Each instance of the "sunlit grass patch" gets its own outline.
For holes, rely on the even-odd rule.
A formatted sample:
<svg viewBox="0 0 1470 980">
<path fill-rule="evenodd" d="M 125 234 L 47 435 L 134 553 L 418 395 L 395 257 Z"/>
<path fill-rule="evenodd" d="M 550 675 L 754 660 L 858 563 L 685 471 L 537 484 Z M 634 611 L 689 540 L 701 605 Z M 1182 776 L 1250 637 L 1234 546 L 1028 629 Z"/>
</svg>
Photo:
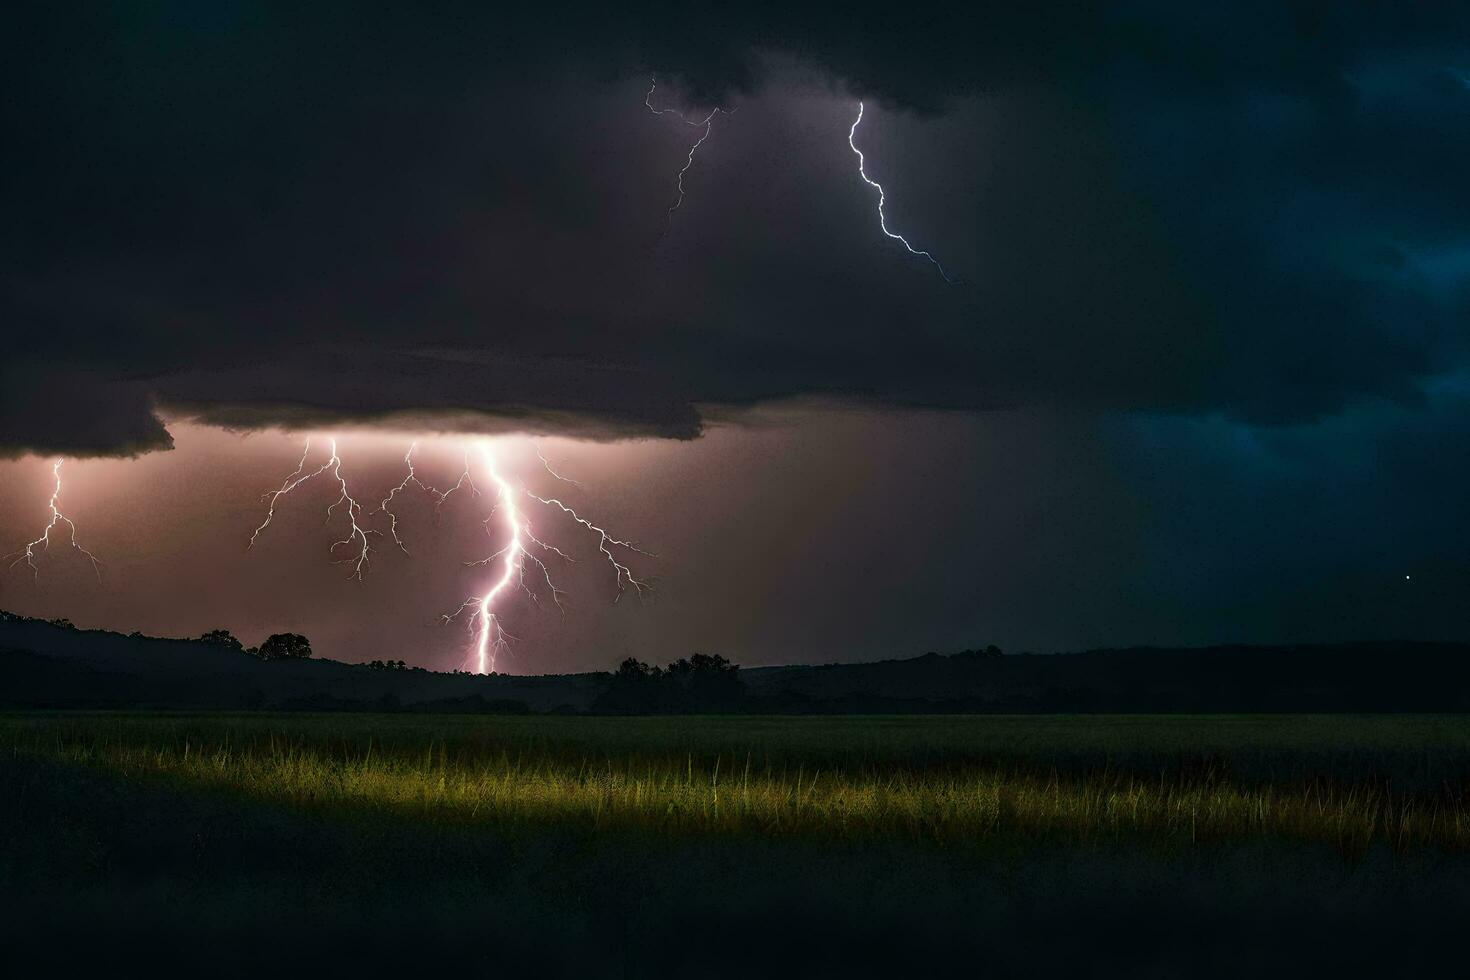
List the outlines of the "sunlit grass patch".
<svg viewBox="0 0 1470 980">
<path fill-rule="evenodd" d="M 1470 850 L 1470 828 L 1460 772 L 1448 773 L 1440 786 L 1399 792 L 1367 734 L 1411 755 L 1414 747 L 1375 721 L 1338 720 L 1345 741 L 1362 745 L 1368 762 L 1347 773 L 1290 764 L 1290 745 L 1269 766 L 1286 771 L 1276 779 L 1234 775 L 1267 744 L 1245 739 L 1239 759 L 1217 745 L 1203 752 L 1187 733 L 1203 731 L 1197 720 L 1077 718 L 1071 722 L 1081 744 L 1100 726 L 1117 725 L 1146 753 L 1133 765 L 1113 746 L 1101 754 L 1067 753 L 1055 733 L 1039 743 L 1022 719 L 882 719 L 873 724 L 892 733 L 892 743 L 844 753 L 842 739 L 852 720 L 824 726 L 809 719 L 790 720 L 791 746 L 779 743 L 782 719 L 715 719 L 412 719 L 411 723 L 371 716 L 167 717 L 103 716 L 12 717 L 0 724 L 0 743 L 7 751 L 101 770 L 130 780 L 163 781 L 324 813 L 381 812 L 444 828 L 478 824 L 529 831 L 552 824 L 596 832 L 863 840 L 904 839 L 944 845 L 1045 840 L 1074 844 L 1154 841 L 1185 845 L 1272 839 L 1322 843 L 1352 854 L 1373 847 Z M 1160 741 L 1171 729 L 1183 739 Z M 1055 730 L 1056 718 L 1036 722 Z"/>
</svg>

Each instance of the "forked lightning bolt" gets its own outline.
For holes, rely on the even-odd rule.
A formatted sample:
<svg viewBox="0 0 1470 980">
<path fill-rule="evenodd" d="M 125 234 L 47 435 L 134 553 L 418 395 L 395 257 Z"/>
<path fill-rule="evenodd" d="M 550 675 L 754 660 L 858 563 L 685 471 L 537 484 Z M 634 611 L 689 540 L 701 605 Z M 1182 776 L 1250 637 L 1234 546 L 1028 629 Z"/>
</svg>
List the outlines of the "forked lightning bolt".
<svg viewBox="0 0 1470 980">
<path fill-rule="evenodd" d="M 939 262 L 930 252 L 914 248 L 905 237 L 890 230 L 886 224 L 885 205 L 885 193 L 881 184 L 866 175 L 864 153 L 855 146 L 855 134 L 862 120 L 864 112 L 864 103 L 860 101 L 857 116 L 849 130 L 849 146 L 856 155 L 859 163 L 859 173 L 863 181 L 878 192 L 878 200 L 877 209 L 880 220 L 880 229 L 885 236 L 901 243 L 907 251 L 914 255 L 923 257 L 932 263 L 946 282 L 953 284 L 959 281 L 949 276 Z"/>
<path fill-rule="evenodd" d="M 410 487 L 415 487 L 434 498 L 436 502 L 436 514 L 447 494 L 442 492 L 418 479 L 413 462 L 413 455 L 417 446 L 417 441 L 413 441 L 410 445 L 404 457 L 407 472 L 403 480 L 389 491 L 380 503 L 379 512 L 386 514 L 389 519 L 389 533 L 394 543 L 404 555 L 409 555 L 408 550 L 397 532 L 397 514 L 390 507 L 397 495 L 406 491 Z"/>
<path fill-rule="evenodd" d="M 246 550 L 251 549 L 259 536 L 273 521 L 277 502 L 281 496 L 287 495 L 299 486 L 325 470 L 329 464 L 325 464 L 317 470 L 309 474 L 305 473 L 306 461 L 310 454 L 311 440 L 309 437 L 305 443 L 302 456 L 295 471 L 287 477 L 279 488 L 264 495 L 263 499 L 268 502 L 268 511 L 264 520 L 252 533 Z"/>
<path fill-rule="evenodd" d="M 330 550 L 334 555 L 344 546 L 355 550 L 346 557 L 336 560 L 336 564 L 352 565 L 352 578 L 362 579 L 364 569 L 370 565 L 371 549 L 368 534 L 377 534 L 377 531 L 364 529 L 359 523 L 362 512 L 360 504 L 350 495 L 347 483 L 341 472 L 341 460 L 337 453 L 335 440 L 331 440 L 332 472 L 338 484 L 340 493 L 339 497 L 327 510 L 327 522 L 330 522 L 333 511 L 339 506 L 344 506 L 348 522 L 347 536 L 331 545 Z"/>
<path fill-rule="evenodd" d="M 668 220 L 671 226 L 673 214 L 682 204 L 685 197 L 684 178 L 692 166 L 696 152 L 710 136 L 714 117 L 719 114 L 731 115 L 734 110 L 727 110 L 722 107 L 713 108 L 704 118 L 697 121 L 690 120 L 677 110 L 671 108 L 659 109 L 654 107 L 651 102 L 652 96 L 656 88 L 656 78 L 651 78 L 651 86 L 645 97 L 645 104 L 650 111 L 656 115 L 672 115 L 684 124 L 693 128 L 702 128 L 703 132 L 689 149 L 684 166 L 678 172 L 676 178 L 677 197 L 673 205 L 667 209 Z"/>
<path fill-rule="evenodd" d="M 556 507 L 578 524 L 597 536 L 599 550 L 614 571 L 618 592 L 615 603 L 623 596 L 626 587 L 631 586 L 640 597 L 649 589 L 648 584 L 636 578 L 628 566 L 619 561 L 612 549 L 616 547 L 651 558 L 655 556 L 631 543 L 614 537 L 601 527 L 582 517 L 574 510 L 557 498 L 547 498 L 525 491 L 527 496 L 547 506 Z"/>
<path fill-rule="evenodd" d="M 435 513 L 436 519 L 441 516 L 443 506 L 452 495 L 458 492 L 467 490 L 472 498 L 480 497 L 480 491 L 471 474 L 471 454 L 466 452 L 464 458 L 464 466 L 459 477 L 456 482 L 449 490 L 442 493 L 435 491 L 436 499 Z"/>
<path fill-rule="evenodd" d="M 597 536 L 599 552 L 613 569 L 619 597 L 631 586 L 640 597 L 651 588 L 648 583 L 636 577 L 631 568 L 617 557 L 616 549 L 654 557 L 627 540 L 618 539 L 556 498 L 542 497 L 523 488 L 517 491 L 499 470 L 492 445 L 487 441 L 478 444 L 477 451 L 482 468 L 495 488 L 495 505 L 483 522 L 487 532 L 492 534 L 491 523 L 497 515 L 508 537 L 507 544 L 486 558 L 466 564 L 473 566 L 487 565 L 499 568 L 498 576 L 482 595 L 467 598 L 457 610 L 442 617 L 445 622 L 454 622 L 467 612 L 474 611 L 469 626 L 473 644 L 465 662 L 479 673 L 490 673 L 513 637 L 505 632 L 495 605 L 512 587 L 520 589 L 537 605 L 546 594 L 564 612 L 561 599 L 565 592 L 556 586 L 544 558 L 528 549 L 528 544 L 536 547 L 544 555 L 573 563 L 575 559 L 559 548 L 537 537 L 519 502 L 522 496 L 559 510 L 583 528 Z M 575 483 L 557 474 L 537 448 L 536 453 L 549 474 L 563 483 Z M 535 570 L 534 585 L 526 580 L 528 564 Z"/>
<path fill-rule="evenodd" d="M 10 569 L 24 562 L 30 569 L 34 579 L 38 579 L 39 567 L 35 561 L 37 547 L 49 552 L 52 532 L 60 525 L 66 525 L 69 546 L 89 560 L 100 583 L 101 577 L 101 562 L 89 551 L 76 542 L 76 525 L 58 508 L 62 488 L 61 468 L 64 460 L 58 457 L 53 463 L 52 469 L 54 481 L 53 489 L 48 503 L 50 519 L 39 537 L 29 542 L 20 550 L 4 557 L 15 559 L 9 564 Z"/>
<path fill-rule="evenodd" d="M 455 494 L 465 494 L 472 500 L 483 495 L 475 476 L 488 479 L 494 503 L 481 522 L 488 536 L 506 543 L 487 557 L 465 564 L 470 567 L 491 566 L 498 572 L 482 594 L 466 599 L 455 611 L 440 618 L 451 623 L 468 614 L 472 644 L 464 664 L 478 673 L 491 673 L 513 637 L 505 631 L 499 609 L 508 592 L 520 590 L 538 607 L 546 598 L 562 612 L 565 593 L 555 582 L 548 561 L 576 562 L 575 557 L 537 535 L 521 505 L 522 499 L 531 499 L 566 516 L 596 538 L 599 553 L 613 572 L 618 600 L 631 587 L 641 598 L 651 587 L 638 577 L 619 552 L 655 557 L 587 519 L 559 498 L 540 496 L 523 487 L 517 489 L 502 473 L 490 439 L 475 442 L 465 454 L 463 467 L 455 483 L 443 492 L 419 478 L 414 462 L 417 441 L 410 444 L 402 460 L 407 471 L 400 482 L 386 493 L 373 513 L 386 515 L 389 537 L 404 554 L 409 552 L 398 531 L 396 506 L 401 495 L 413 488 L 434 499 L 435 518 L 440 518 L 444 504 Z M 370 567 L 372 554 L 371 536 L 382 532 L 366 527 L 363 508 L 350 492 L 335 439 L 328 439 L 329 457 L 317 467 L 308 466 L 313 444 L 308 438 L 296 467 L 275 490 L 266 493 L 267 515 L 251 535 L 250 546 L 272 524 L 279 500 L 315 478 L 329 476 L 337 485 L 338 497 L 327 509 L 328 522 L 341 507 L 347 519 L 347 534 L 329 547 L 334 558 L 346 547 L 352 551 L 336 563 L 352 565 L 352 577 L 360 580 Z M 558 473 L 538 447 L 532 447 L 547 475 L 568 486 L 581 487 L 580 483 Z"/>
<path fill-rule="evenodd" d="M 337 507 L 343 507 L 348 523 L 346 537 L 332 543 L 329 549 L 337 564 L 352 565 L 352 574 L 348 577 L 362 580 L 365 571 L 370 567 L 372 550 L 369 536 L 380 532 L 362 527 L 362 507 L 351 494 L 346 480 L 341 471 L 342 463 L 335 438 L 328 440 L 330 451 L 327 462 L 307 473 L 306 462 L 310 454 L 312 440 L 308 438 L 296 470 L 285 479 L 279 488 L 266 494 L 264 498 L 268 503 L 268 512 L 262 523 L 252 533 L 246 550 L 252 548 L 260 534 L 273 522 L 278 500 L 319 475 L 330 473 L 338 486 L 339 496 L 326 510 L 326 522 L 330 522 Z M 339 559 L 334 558 L 344 546 L 355 549 L 347 557 Z"/>
<path fill-rule="evenodd" d="M 490 564 L 500 559 L 501 571 L 499 577 L 483 595 L 467 599 L 456 612 L 443 617 L 446 622 L 452 621 L 472 607 L 476 616 L 471 622 L 473 649 L 466 662 L 473 661 L 474 672 L 484 674 L 494 671 L 499 654 L 504 651 L 507 641 L 513 638 L 506 634 L 494 610 L 494 602 L 521 573 L 523 546 L 520 537 L 522 526 L 514 492 L 498 471 L 493 451 L 488 443 L 482 443 L 480 451 L 485 469 L 496 489 L 496 504 L 491 516 L 497 512 L 503 513 L 505 526 L 510 536 L 509 543 L 500 551 L 476 564 Z"/>
</svg>

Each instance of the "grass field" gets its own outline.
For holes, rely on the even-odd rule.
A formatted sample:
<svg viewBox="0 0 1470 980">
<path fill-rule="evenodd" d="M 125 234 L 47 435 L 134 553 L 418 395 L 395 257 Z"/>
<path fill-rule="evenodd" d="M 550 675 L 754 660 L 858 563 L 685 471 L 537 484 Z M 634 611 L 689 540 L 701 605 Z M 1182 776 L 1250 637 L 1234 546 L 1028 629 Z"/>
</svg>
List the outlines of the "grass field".
<svg viewBox="0 0 1470 980">
<path fill-rule="evenodd" d="M 1139 933 L 1109 922 L 1125 913 L 1173 926 L 1147 948 L 1162 957 L 1185 935 L 1223 943 L 1246 922 L 1268 939 L 1283 921 L 1330 929 L 1355 917 L 1427 933 L 1422 950 L 1467 907 L 1470 836 L 1470 719 L 1428 716 L 725 718 L 437 717 L 349 715 L 0 715 L 1 885 L 16 907 L 4 921 L 56 923 L 85 910 L 90 920 L 118 926 L 119 940 L 176 933 L 227 945 L 245 935 L 291 935 L 288 948 L 321 950 L 370 921 L 376 935 L 437 936 L 443 956 L 554 974 L 577 972 L 588 957 L 630 975 L 713 969 L 737 934 L 755 933 L 769 949 L 797 959 L 843 935 L 924 937 L 933 956 L 985 955 L 1000 965 L 1058 914 L 1100 951 Z M 1063 953 L 1053 944 L 1018 961 L 1039 969 Z M 844 969 L 850 974 L 885 961 L 875 949 Z"/>
</svg>

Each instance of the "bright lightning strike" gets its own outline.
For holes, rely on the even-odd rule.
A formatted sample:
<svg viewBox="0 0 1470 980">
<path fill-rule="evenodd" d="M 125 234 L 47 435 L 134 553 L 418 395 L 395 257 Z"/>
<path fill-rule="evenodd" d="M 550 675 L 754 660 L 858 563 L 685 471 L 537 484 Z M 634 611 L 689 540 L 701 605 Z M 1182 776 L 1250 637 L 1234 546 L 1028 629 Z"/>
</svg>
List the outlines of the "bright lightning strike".
<svg viewBox="0 0 1470 980">
<path fill-rule="evenodd" d="M 865 170 L 865 158 L 863 152 L 855 146 L 855 134 L 862 120 L 864 112 L 864 103 L 860 101 L 857 116 L 849 130 L 849 145 L 859 160 L 859 173 L 863 181 L 878 192 L 878 202 L 877 209 L 880 220 L 880 229 L 885 236 L 901 243 L 911 254 L 925 258 L 935 267 L 946 282 L 953 284 L 959 281 L 949 276 L 939 262 L 930 252 L 914 248 L 905 237 L 892 231 L 888 228 L 884 209 L 886 197 L 882 185 L 868 176 Z"/>
<path fill-rule="evenodd" d="M 475 611 L 475 619 L 470 623 L 474 646 L 472 652 L 475 672 L 485 674 L 493 671 L 498 657 L 511 637 L 505 632 L 494 610 L 495 601 L 513 581 L 523 576 L 522 558 L 525 553 L 521 539 L 522 523 L 513 490 L 497 469 L 493 450 L 487 441 L 479 446 L 484 467 L 496 489 L 496 511 L 503 513 L 505 525 L 510 535 L 510 541 L 501 551 L 476 564 L 485 564 L 500 560 L 502 570 L 499 579 L 481 596 L 468 598 L 456 612 L 444 617 L 447 623 L 472 607 Z M 468 475 L 468 455 L 465 468 Z"/>
<path fill-rule="evenodd" d="M 362 527 L 362 506 L 353 498 L 341 469 L 342 462 L 338 453 L 336 439 L 329 439 L 329 458 L 319 467 L 307 473 L 306 467 L 311 448 L 311 439 L 307 438 L 297 469 L 285 479 L 279 488 L 264 495 L 264 499 L 268 502 L 268 512 L 262 523 L 252 533 L 247 549 L 252 548 L 259 535 L 272 523 L 279 499 L 316 477 L 329 472 L 338 485 L 339 497 L 327 508 L 325 521 L 329 524 L 336 509 L 343 506 L 348 523 L 347 532 L 343 539 L 333 542 L 328 550 L 334 556 L 334 563 L 352 565 L 351 578 L 361 579 L 370 566 L 372 550 L 369 537 L 380 532 Z M 335 557 L 343 547 L 352 547 L 355 551 L 341 560 Z"/>
<path fill-rule="evenodd" d="M 362 512 L 361 506 L 350 494 L 347 483 L 341 472 L 341 460 L 337 452 L 335 439 L 330 441 L 332 472 L 339 486 L 340 496 L 327 510 L 327 522 L 330 522 L 333 511 L 344 504 L 349 527 L 346 536 L 331 545 L 330 550 L 334 555 L 344 546 L 354 548 L 355 552 L 342 559 L 336 559 L 335 564 L 352 565 L 351 578 L 362 579 L 365 568 L 370 567 L 371 549 L 368 535 L 379 532 L 364 529 L 359 523 Z"/>
<path fill-rule="evenodd" d="M 507 593 L 520 590 L 538 607 L 547 599 L 565 614 L 564 591 L 556 584 L 549 562 L 575 563 L 577 558 L 537 534 L 521 503 L 528 498 L 564 516 L 595 537 L 599 553 L 613 572 L 618 601 L 631 588 L 640 598 L 652 589 L 648 582 L 637 577 L 626 556 L 630 554 L 655 557 L 630 541 L 617 538 L 558 498 L 539 495 L 513 484 L 503 473 L 491 439 L 477 440 L 464 455 L 464 465 L 453 485 L 442 491 L 420 479 L 414 462 L 418 441 L 410 443 L 403 457 L 404 477 L 384 495 L 376 509 L 367 514 L 349 489 L 335 437 L 328 439 L 328 458 L 319 465 L 312 464 L 312 441 L 308 438 L 296 466 L 277 488 L 264 495 L 268 513 L 250 537 L 250 546 L 272 524 L 280 499 L 320 476 L 336 483 L 337 499 L 326 508 L 327 522 L 331 522 L 340 508 L 347 521 L 345 537 L 332 543 L 329 550 L 336 563 L 351 565 L 351 577 L 361 580 L 370 569 L 373 551 L 371 536 L 384 533 L 366 526 L 368 518 L 385 514 L 388 536 L 405 556 L 409 551 L 398 530 L 397 506 L 411 489 L 433 498 L 436 521 L 450 498 L 458 494 L 474 500 L 487 495 L 493 502 L 481 522 L 487 536 L 506 543 L 487 557 L 465 564 L 470 567 L 489 566 L 499 570 L 482 594 L 469 597 L 455 611 L 440 618 L 449 623 L 467 616 L 472 643 L 464 665 L 478 673 L 491 673 L 514 638 L 504 629 L 501 610 Z M 579 489 L 583 484 L 559 473 L 535 444 L 531 447 L 548 476 L 560 483 Z"/>
<path fill-rule="evenodd" d="M 693 165 L 695 155 L 700 147 L 710 137 L 714 117 L 719 114 L 731 115 L 734 110 L 727 110 L 722 107 L 713 108 L 704 118 L 697 121 L 687 118 L 678 110 L 671 108 L 659 109 L 654 107 L 651 102 L 652 96 L 656 88 L 656 78 L 651 78 L 651 86 L 645 97 L 645 105 L 654 115 L 672 115 L 691 128 L 702 128 L 703 132 L 689 149 L 684 166 L 678 172 L 676 177 L 677 199 L 667 210 L 668 219 L 671 226 L 674 212 L 682 205 L 685 197 L 684 178 Z"/>
<path fill-rule="evenodd" d="M 58 457 L 53 463 L 52 469 L 54 480 L 53 488 L 48 504 L 50 519 L 39 537 L 29 542 L 20 550 L 4 557 L 15 559 L 9 564 L 10 569 L 24 562 L 32 571 L 33 579 L 38 579 L 39 567 L 36 563 L 36 550 L 38 546 L 45 551 L 49 551 L 52 533 L 60 525 L 66 525 L 69 546 L 89 560 L 100 583 L 101 577 L 101 562 L 89 551 L 76 542 L 76 525 L 59 509 L 59 500 L 62 490 L 61 468 L 64 460 Z"/>
<path fill-rule="evenodd" d="M 565 612 L 561 599 L 565 592 L 556 585 L 545 560 L 527 546 L 534 546 L 543 555 L 574 563 L 577 559 L 537 536 L 528 517 L 518 504 L 521 495 L 558 510 L 597 537 L 599 552 L 613 570 L 618 592 L 616 603 L 630 587 L 641 597 L 651 589 L 649 583 L 636 577 L 630 566 L 618 558 L 618 550 L 654 557 L 631 542 L 617 538 L 557 498 L 539 496 L 524 488 L 517 492 L 499 470 L 492 445 L 487 441 L 478 444 L 478 453 L 482 467 L 494 488 L 495 505 L 482 523 L 489 535 L 492 521 L 498 516 L 509 537 L 507 544 L 487 557 L 467 564 L 471 566 L 491 565 L 500 568 L 498 577 L 482 595 L 467 598 L 456 611 L 441 617 L 446 624 L 473 610 L 469 626 L 473 645 L 465 660 L 477 673 L 490 673 L 513 637 L 505 632 L 496 605 L 509 589 L 518 588 L 538 605 L 546 594 L 561 611 Z M 558 474 L 537 448 L 536 455 L 550 475 L 562 483 L 581 485 Z M 473 487 L 467 459 L 466 474 L 460 482 Z M 528 566 L 534 570 L 531 582 L 527 580 Z"/>
</svg>

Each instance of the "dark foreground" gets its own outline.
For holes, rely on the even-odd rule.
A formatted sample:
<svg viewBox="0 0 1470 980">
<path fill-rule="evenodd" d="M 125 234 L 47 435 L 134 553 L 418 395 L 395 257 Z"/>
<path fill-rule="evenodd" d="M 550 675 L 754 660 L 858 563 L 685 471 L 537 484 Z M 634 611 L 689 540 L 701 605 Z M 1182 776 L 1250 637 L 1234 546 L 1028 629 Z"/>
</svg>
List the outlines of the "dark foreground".
<svg viewBox="0 0 1470 980">
<path fill-rule="evenodd" d="M 938 973 L 1226 976 L 1442 967 L 1455 961 L 1470 900 L 1470 721 L 1457 716 L 1072 716 L 893 718 L 605 718 L 71 714 L 0 715 L 0 968 L 211 976 L 471 971 L 540 976 L 905 976 Z"/>
</svg>

